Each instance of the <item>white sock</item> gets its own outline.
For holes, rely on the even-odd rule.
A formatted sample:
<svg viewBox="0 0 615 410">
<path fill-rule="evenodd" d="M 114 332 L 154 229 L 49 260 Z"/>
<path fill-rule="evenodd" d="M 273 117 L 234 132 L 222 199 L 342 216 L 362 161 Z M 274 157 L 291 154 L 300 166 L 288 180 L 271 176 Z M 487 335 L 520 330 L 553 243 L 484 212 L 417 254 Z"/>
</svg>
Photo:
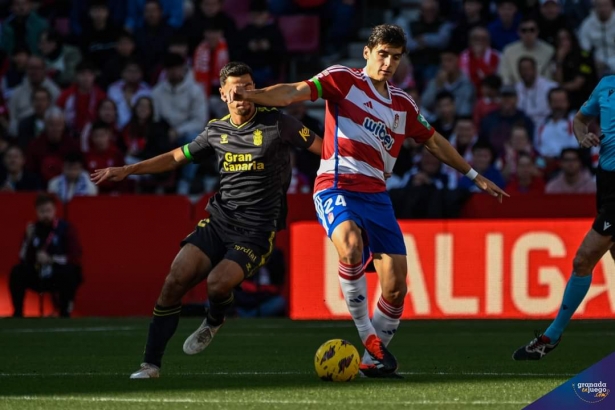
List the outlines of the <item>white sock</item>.
<svg viewBox="0 0 615 410">
<path fill-rule="evenodd" d="M 376 332 L 369 318 L 367 294 L 367 284 L 362 264 L 349 265 L 340 261 L 338 274 L 341 288 L 350 314 L 354 321 L 362 341 L 364 343 L 368 336 Z"/>
<path fill-rule="evenodd" d="M 388 346 L 394 335 L 399 325 L 401 316 L 403 312 L 403 304 L 399 306 L 392 305 L 381 296 L 377 304 L 372 320 L 372 324 L 377 334 L 381 339 L 384 345 Z M 365 350 L 362 361 L 365 364 L 372 364 L 371 356 Z"/>
</svg>

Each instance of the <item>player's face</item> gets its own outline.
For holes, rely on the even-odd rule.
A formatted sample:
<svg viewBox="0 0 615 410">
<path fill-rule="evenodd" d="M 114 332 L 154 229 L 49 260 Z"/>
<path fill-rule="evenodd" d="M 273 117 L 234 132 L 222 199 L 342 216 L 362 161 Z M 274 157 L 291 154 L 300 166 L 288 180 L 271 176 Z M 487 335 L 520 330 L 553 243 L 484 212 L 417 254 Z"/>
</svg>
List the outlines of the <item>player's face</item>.
<svg viewBox="0 0 615 410">
<path fill-rule="evenodd" d="M 370 50 L 367 46 L 364 49 L 364 57 L 367 61 L 367 73 L 370 78 L 376 81 L 386 81 L 390 80 L 400 63 L 402 56 L 402 47 L 395 47 L 385 44 L 379 44 Z"/>
<path fill-rule="evenodd" d="M 243 86 L 247 90 L 252 90 L 256 88 L 252 78 L 248 73 L 240 76 L 229 76 L 220 90 L 221 95 L 227 95 L 227 94 L 233 86 Z M 249 115 L 254 109 L 254 104 L 246 101 L 235 101 L 230 104 L 227 104 L 230 112 L 242 116 Z"/>
</svg>

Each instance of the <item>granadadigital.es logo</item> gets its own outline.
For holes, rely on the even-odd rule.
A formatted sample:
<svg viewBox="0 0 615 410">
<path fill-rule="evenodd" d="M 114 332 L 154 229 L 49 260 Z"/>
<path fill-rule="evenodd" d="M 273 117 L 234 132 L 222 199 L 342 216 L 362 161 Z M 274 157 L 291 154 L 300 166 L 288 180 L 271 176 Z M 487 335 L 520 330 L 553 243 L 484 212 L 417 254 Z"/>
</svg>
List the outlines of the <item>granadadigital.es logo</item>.
<svg viewBox="0 0 615 410">
<path fill-rule="evenodd" d="M 573 383 L 572 386 L 574 391 L 578 398 L 585 402 L 590 403 L 597 403 L 605 399 L 609 395 L 610 391 L 607 386 L 607 383 L 600 381 L 596 383 Z"/>
</svg>

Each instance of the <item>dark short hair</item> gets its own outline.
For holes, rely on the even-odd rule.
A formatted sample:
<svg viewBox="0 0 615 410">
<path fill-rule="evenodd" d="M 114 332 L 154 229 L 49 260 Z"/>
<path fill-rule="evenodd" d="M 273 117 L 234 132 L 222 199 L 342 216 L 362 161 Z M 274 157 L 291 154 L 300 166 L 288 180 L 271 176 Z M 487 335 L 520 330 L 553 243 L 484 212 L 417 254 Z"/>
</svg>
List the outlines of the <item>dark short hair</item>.
<svg viewBox="0 0 615 410">
<path fill-rule="evenodd" d="M 83 155 L 79 152 L 68 152 L 64 157 L 63 162 L 66 164 L 78 164 L 83 165 L 84 161 L 83 159 Z"/>
<path fill-rule="evenodd" d="M 254 82 L 253 72 L 251 67 L 244 63 L 240 62 L 229 62 L 221 69 L 220 74 L 220 84 L 224 85 L 228 77 L 237 77 L 248 74 Z"/>
<path fill-rule="evenodd" d="M 35 207 L 37 208 L 43 205 L 50 203 L 54 205 L 55 205 L 55 199 L 53 196 L 46 193 L 42 193 L 38 194 L 35 200 Z"/>
<path fill-rule="evenodd" d="M 498 90 L 499 91 L 501 89 L 502 85 L 502 78 L 495 74 L 492 74 L 487 76 L 482 80 L 481 85 L 483 85 L 492 89 Z"/>
<path fill-rule="evenodd" d="M 122 39 L 128 39 L 133 42 L 135 41 L 134 38 L 134 36 L 128 31 L 124 29 L 123 29 L 118 32 L 118 41 Z"/>
<path fill-rule="evenodd" d="M 507 4 L 505 3 L 516 5 L 514 6 L 518 7 L 517 1 L 515 0 L 498 0 L 497 3 L 498 8 L 500 5 Z"/>
<path fill-rule="evenodd" d="M 124 63 L 122 66 L 122 71 L 126 69 L 129 65 L 136 65 L 142 72 L 143 70 L 143 68 L 140 62 L 137 58 L 131 57 L 129 57 Z"/>
<path fill-rule="evenodd" d="M 52 100 L 52 95 L 50 91 L 45 87 L 41 86 L 34 88 L 31 93 L 31 99 L 34 100 L 34 98 L 37 93 L 41 93 L 41 92 L 46 94 L 50 101 Z"/>
<path fill-rule="evenodd" d="M 394 47 L 402 48 L 402 52 L 406 53 L 406 43 L 407 41 L 406 36 L 402 28 L 396 25 L 386 24 L 381 24 L 373 28 L 368 40 L 367 46 L 370 50 L 380 44 L 385 44 Z"/>
<path fill-rule="evenodd" d="M 491 160 L 491 164 L 495 163 L 496 157 L 496 153 L 494 148 L 488 141 L 479 139 L 472 147 L 472 153 L 474 153 L 478 150 L 488 150 L 490 153 L 492 158 Z"/>
<path fill-rule="evenodd" d="M 571 152 L 575 154 L 576 155 L 578 160 L 581 161 L 582 159 L 582 155 L 580 150 L 576 148 L 569 147 L 569 148 L 563 148 L 560 154 L 560 159 L 563 159 L 564 155 Z"/>
<path fill-rule="evenodd" d="M 167 53 L 164 58 L 163 63 L 163 67 L 167 69 L 186 65 L 185 64 L 185 60 L 181 55 L 174 53 Z"/>
<path fill-rule="evenodd" d="M 534 23 L 538 29 L 538 23 L 536 18 L 530 15 L 527 15 L 522 18 L 519 24 L 519 28 L 522 24 L 529 23 Z"/>
<path fill-rule="evenodd" d="M 104 122 L 99 120 L 100 121 L 96 121 L 92 124 L 90 132 L 92 133 L 97 130 L 103 129 L 109 131 L 111 131 L 111 129 L 110 125 Z"/>
<path fill-rule="evenodd" d="M 468 115 L 458 115 L 456 118 L 456 120 L 457 122 L 462 121 L 469 121 L 473 123 L 474 121 L 472 116 Z"/>
<path fill-rule="evenodd" d="M 455 99 L 455 96 L 450 91 L 444 90 L 437 93 L 435 99 L 436 103 L 444 99 L 449 99 L 453 101 L 454 103 Z"/>
<path fill-rule="evenodd" d="M 96 64 L 91 61 L 87 60 L 82 60 L 76 67 L 76 71 L 77 73 L 85 71 L 97 72 L 98 68 Z"/>
<path fill-rule="evenodd" d="M 535 67 L 533 68 L 537 68 L 537 61 L 533 57 L 527 56 L 522 56 L 518 61 L 517 66 L 521 68 L 521 64 L 525 62 L 529 62 Z"/>
<path fill-rule="evenodd" d="M 440 53 L 441 56 L 445 54 L 452 54 L 458 57 L 460 55 L 460 51 L 452 47 L 448 47 L 441 50 Z"/>
<path fill-rule="evenodd" d="M 89 9 L 96 8 L 109 8 L 106 0 L 91 0 L 89 5 Z"/>
<path fill-rule="evenodd" d="M 63 45 L 63 39 L 59 32 L 57 30 L 53 29 L 47 29 L 40 33 L 42 34 L 40 35 L 45 34 L 48 41 L 56 43 L 59 46 Z"/>
<path fill-rule="evenodd" d="M 568 97 L 568 91 L 561 87 L 556 87 L 549 90 L 548 95 L 548 100 L 550 103 L 553 94 L 560 92 L 562 92 L 566 94 Z"/>
</svg>

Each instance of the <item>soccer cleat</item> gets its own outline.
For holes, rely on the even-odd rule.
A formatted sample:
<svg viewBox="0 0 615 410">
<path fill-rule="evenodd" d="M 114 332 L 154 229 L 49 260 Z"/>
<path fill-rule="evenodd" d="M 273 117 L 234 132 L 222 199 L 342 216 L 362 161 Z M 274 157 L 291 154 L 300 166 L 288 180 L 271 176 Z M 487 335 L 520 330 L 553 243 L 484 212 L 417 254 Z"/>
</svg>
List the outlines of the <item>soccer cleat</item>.
<svg viewBox="0 0 615 410">
<path fill-rule="evenodd" d="M 526 345 L 519 348 L 513 354 L 513 360 L 521 361 L 522 360 L 540 360 L 558 346 L 561 340 L 561 337 L 552 344 L 551 341 L 547 336 L 536 331 L 534 339 Z"/>
<path fill-rule="evenodd" d="M 377 369 L 382 373 L 387 374 L 395 373 L 398 366 L 396 358 L 388 351 L 381 339 L 374 334 L 368 336 L 368 337 L 364 343 L 364 345 L 372 360 Z"/>
<path fill-rule="evenodd" d="M 142 363 L 140 369 L 130 375 L 130 379 L 139 379 L 160 378 L 160 368 L 152 364 L 146 363 Z"/>
<path fill-rule="evenodd" d="M 379 370 L 375 364 L 368 364 L 360 363 L 359 369 L 361 376 L 367 378 L 385 378 L 402 379 L 404 377 L 395 372 L 391 373 L 384 373 Z"/>
<path fill-rule="evenodd" d="M 207 319 L 205 319 L 198 329 L 187 338 L 184 343 L 183 348 L 184 353 L 189 355 L 193 355 L 198 353 L 204 350 L 211 342 L 216 333 L 218 332 L 222 325 L 214 327 L 207 324 Z"/>
</svg>

